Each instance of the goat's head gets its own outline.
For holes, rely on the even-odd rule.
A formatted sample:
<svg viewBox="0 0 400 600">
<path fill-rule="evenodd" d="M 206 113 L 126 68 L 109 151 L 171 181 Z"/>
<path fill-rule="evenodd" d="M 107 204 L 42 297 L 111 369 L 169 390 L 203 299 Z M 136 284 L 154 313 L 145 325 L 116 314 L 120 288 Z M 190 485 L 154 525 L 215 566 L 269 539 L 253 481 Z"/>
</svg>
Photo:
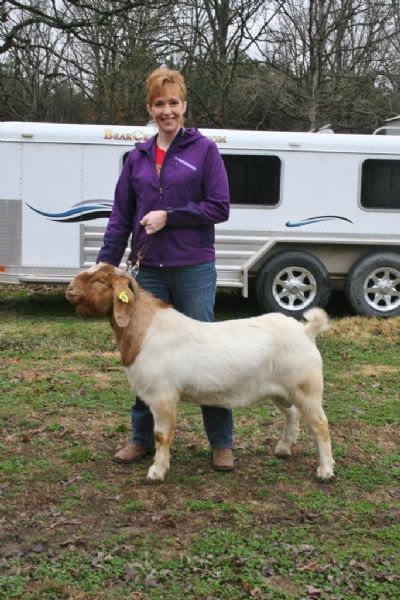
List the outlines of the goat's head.
<svg viewBox="0 0 400 600">
<path fill-rule="evenodd" d="M 124 327 L 128 324 L 131 310 L 139 287 L 130 274 L 116 267 L 103 263 L 99 264 L 79 273 L 71 282 L 67 289 L 66 294 L 68 301 L 75 305 L 77 314 L 85 318 L 93 316 L 109 316 L 113 314 L 118 327 Z"/>
</svg>

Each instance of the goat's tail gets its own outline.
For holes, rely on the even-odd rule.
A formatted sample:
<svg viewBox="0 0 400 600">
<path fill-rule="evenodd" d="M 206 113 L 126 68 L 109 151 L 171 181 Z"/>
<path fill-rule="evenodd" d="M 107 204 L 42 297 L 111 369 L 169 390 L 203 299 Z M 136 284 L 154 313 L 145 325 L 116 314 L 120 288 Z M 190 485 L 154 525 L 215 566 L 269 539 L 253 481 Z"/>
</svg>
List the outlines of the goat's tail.
<svg viewBox="0 0 400 600">
<path fill-rule="evenodd" d="M 303 315 L 307 322 L 305 326 L 306 331 L 309 337 L 314 340 L 318 335 L 324 331 L 327 331 L 330 327 L 330 325 L 327 313 L 321 308 L 316 307 L 306 311 Z"/>
</svg>

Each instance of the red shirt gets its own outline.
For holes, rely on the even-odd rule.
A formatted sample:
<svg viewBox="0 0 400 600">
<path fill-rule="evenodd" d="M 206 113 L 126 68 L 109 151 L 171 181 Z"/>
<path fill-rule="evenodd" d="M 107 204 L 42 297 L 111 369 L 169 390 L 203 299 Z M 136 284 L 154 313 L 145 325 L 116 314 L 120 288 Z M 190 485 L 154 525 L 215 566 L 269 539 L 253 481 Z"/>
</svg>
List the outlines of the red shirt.
<svg viewBox="0 0 400 600">
<path fill-rule="evenodd" d="M 161 167 L 166 154 L 166 151 L 162 149 L 157 145 L 156 146 L 156 168 L 158 176 L 160 175 Z"/>
</svg>

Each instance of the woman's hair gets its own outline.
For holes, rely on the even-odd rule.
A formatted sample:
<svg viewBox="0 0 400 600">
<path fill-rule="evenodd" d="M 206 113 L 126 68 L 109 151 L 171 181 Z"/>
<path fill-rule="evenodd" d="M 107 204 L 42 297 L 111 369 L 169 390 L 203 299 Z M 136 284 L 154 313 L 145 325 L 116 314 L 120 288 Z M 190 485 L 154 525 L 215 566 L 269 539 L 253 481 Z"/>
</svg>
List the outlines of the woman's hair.
<svg viewBox="0 0 400 600">
<path fill-rule="evenodd" d="M 147 98 L 148 105 L 151 106 L 154 100 L 161 95 L 164 84 L 172 84 L 177 86 L 180 94 L 181 100 L 185 101 L 187 92 L 184 78 L 180 72 L 166 68 L 158 68 L 149 75 L 146 82 Z"/>
</svg>

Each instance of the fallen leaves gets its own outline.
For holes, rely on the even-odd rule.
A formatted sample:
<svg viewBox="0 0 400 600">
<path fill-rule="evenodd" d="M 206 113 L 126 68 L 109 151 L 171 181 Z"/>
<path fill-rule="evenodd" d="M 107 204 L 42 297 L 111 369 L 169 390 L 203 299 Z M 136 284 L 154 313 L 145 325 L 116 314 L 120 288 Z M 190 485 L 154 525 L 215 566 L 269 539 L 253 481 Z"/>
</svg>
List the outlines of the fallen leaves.
<svg viewBox="0 0 400 600">
<path fill-rule="evenodd" d="M 155 588 L 159 587 L 159 584 L 154 575 L 150 574 L 145 577 L 144 584 L 146 588 Z"/>
<path fill-rule="evenodd" d="M 317 598 L 321 595 L 322 591 L 322 590 L 311 585 L 309 586 L 307 586 L 307 593 L 309 598 Z"/>
</svg>

